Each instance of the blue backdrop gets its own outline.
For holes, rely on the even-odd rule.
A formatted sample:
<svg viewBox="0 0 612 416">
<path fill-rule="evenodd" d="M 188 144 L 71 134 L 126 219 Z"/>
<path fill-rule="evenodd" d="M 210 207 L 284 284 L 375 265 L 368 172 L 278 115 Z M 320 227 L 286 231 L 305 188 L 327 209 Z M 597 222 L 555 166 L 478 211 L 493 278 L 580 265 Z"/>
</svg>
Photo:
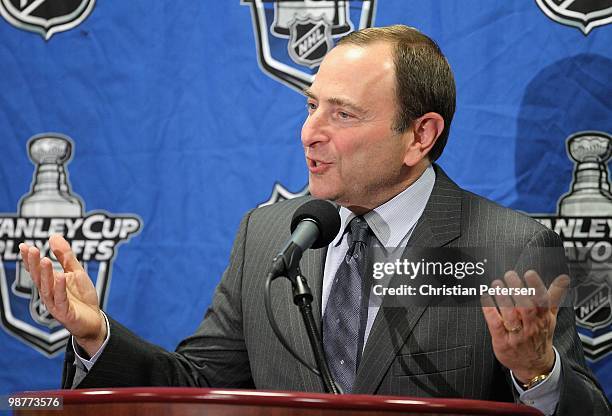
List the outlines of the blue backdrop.
<svg viewBox="0 0 612 416">
<path fill-rule="evenodd" d="M 108 313 L 146 339 L 170 349 L 198 326 L 226 264 L 233 238 L 242 214 L 257 205 L 302 192 L 308 180 L 299 137 L 306 113 L 305 98 L 297 91 L 310 83 L 322 56 L 339 36 L 355 28 L 401 23 L 417 27 L 439 43 L 455 72 L 458 90 L 457 110 L 448 145 L 439 163 L 461 186 L 503 204 L 529 213 L 549 225 L 564 224 L 566 245 L 597 245 L 604 255 L 612 249 L 611 231 L 579 233 L 583 224 L 612 217 L 607 164 L 612 130 L 612 26 L 612 4 L 608 1 L 538 1 L 438 0 L 306 1 L 274 4 L 271 0 L 175 1 L 41 1 L 0 0 L 0 133 L 0 227 L 2 326 L 0 337 L 0 392 L 58 388 L 66 334 L 45 312 L 15 256 L 17 242 L 27 240 L 43 246 L 50 231 L 67 233 L 96 282 Z M 612 392 L 612 284 L 608 254 L 594 283 L 582 290 L 577 317 L 589 362 L 610 396 Z M 573 173 L 586 151 L 594 157 L 603 174 L 595 184 L 604 203 L 585 211 L 563 211 L 559 201 L 572 188 Z M 573 136 L 582 141 L 574 157 L 567 141 Z"/>
</svg>

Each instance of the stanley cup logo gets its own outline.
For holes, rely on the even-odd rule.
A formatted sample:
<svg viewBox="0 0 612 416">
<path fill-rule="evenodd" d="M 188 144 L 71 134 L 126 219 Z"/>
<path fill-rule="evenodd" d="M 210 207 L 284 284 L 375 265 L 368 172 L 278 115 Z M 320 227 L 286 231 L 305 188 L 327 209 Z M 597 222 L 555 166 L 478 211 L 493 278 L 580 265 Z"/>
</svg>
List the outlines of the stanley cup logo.
<svg viewBox="0 0 612 416">
<path fill-rule="evenodd" d="M 568 192 L 559 199 L 557 215 L 536 214 L 532 216 L 559 235 L 563 241 L 572 276 L 577 281 L 574 303 L 577 325 L 583 329 L 579 334 L 583 342 L 583 347 L 588 358 L 594 360 L 600 359 L 612 351 L 612 346 L 607 339 L 608 329 L 612 322 L 612 195 L 610 188 L 608 163 L 612 155 L 612 135 L 602 131 L 582 131 L 571 135 L 566 141 L 568 157 L 575 162 L 572 183 Z"/>
<path fill-rule="evenodd" d="M 27 148 L 29 158 L 35 166 L 30 192 L 23 196 L 18 204 L 18 213 L 0 213 L 0 314 L 0 320 L 5 331 L 48 356 L 53 356 L 63 349 L 70 334 L 51 316 L 42 302 L 36 287 L 25 270 L 19 256 L 18 244 L 24 242 L 37 247 L 43 256 L 53 258 L 49 248 L 48 237 L 54 233 L 61 233 L 69 243 L 72 251 L 94 281 L 101 308 L 106 302 L 112 267 L 119 245 L 127 241 L 140 231 L 142 220 L 134 214 L 112 214 L 102 210 L 97 210 L 86 213 L 84 204 L 79 196 L 72 192 L 66 167 L 74 151 L 74 143 L 66 136 L 55 133 L 44 133 L 30 139 Z M 53 259 L 54 269 L 61 270 L 59 263 Z M 16 175 L 24 174 L 16 171 Z"/>
<path fill-rule="evenodd" d="M 28 151 L 30 158 L 36 165 L 36 169 L 31 192 L 23 197 L 20 203 L 19 210 L 20 217 L 28 218 L 61 217 L 79 218 L 83 216 L 83 204 L 79 198 L 71 194 L 67 181 L 64 164 L 70 159 L 72 147 L 70 141 L 62 137 L 38 137 L 30 142 Z M 29 274 L 20 260 L 12 290 L 15 295 L 30 299 L 30 312 L 34 320 L 40 324 L 52 327 L 58 324 L 48 312 L 41 301 L 38 291 Z M 53 265 L 55 270 L 62 271 L 61 266 L 55 259 Z"/>
<path fill-rule="evenodd" d="M 607 164 L 612 154 L 612 137 L 603 132 L 588 131 L 574 134 L 567 139 L 568 154 L 576 163 L 571 190 L 559 200 L 559 221 L 566 221 L 557 229 L 561 230 L 573 221 L 573 231 L 565 234 L 566 252 L 577 267 L 577 271 L 580 275 L 582 282 L 577 289 L 577 298 L 575 304 L 578 325 L 594 330 L 605 327 L 612 322 L 612 195 L 610 191 L 609 174 Z"/>
</svg>

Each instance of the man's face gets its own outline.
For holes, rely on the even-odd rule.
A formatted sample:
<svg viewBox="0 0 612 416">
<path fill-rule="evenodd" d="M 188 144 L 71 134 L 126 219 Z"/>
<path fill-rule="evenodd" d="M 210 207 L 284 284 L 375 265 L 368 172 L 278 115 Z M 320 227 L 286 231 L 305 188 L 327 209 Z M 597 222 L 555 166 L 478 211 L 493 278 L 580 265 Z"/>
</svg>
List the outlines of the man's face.
<svg viewBox="0 0 612 416">
<path fill-rule="evenodd" d="M 372 209 L 390 199 L 406 187 L 407 166 L 403 162 L 408 144 L 413 139 L 410 131 L 400 134 L 391 129 L 396 115 L 395 70 L 392 55 L 392 47 L 389 43 L 378 42 L 364 47 L 350 44 L 338 46 L 327 54 L 307 95 L 308 116 L 302 128 L 302 138 L 309 174 L 309 188 L 312 195 L 318 198 L 333 200 L 343 206 L 360 210 L 360 208 Z"/>
</svg>

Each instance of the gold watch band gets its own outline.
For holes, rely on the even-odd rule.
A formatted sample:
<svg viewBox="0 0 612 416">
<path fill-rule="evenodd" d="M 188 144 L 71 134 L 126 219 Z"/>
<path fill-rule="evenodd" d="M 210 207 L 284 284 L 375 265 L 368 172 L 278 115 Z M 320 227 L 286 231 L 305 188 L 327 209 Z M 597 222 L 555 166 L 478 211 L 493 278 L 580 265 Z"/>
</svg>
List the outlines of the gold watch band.
<svg viewBox="0 0 612 416">
<path fill-rule="evenodd" d="M 527 383 L 522 385 L 525 390 L 528 390 L 536 386 L 544 381 L 549 377 L 550 373 L 546 374 L 544 374 L 538 375 L 534 377 Z"/>
</svg>

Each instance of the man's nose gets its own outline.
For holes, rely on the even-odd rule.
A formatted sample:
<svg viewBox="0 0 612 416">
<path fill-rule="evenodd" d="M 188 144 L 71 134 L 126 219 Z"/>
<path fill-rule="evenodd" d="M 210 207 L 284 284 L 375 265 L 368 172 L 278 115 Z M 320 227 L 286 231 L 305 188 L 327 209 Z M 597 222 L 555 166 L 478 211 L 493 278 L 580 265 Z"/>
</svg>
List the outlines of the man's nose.
<svg viewBox="0 0 612 416">
<path fill-rule="evenodd" d="M 321 112 L 313 111 L 307 118 L 302 126 L 301 139 L 304 147 L 310 147 L 319 142 L 328 141 L 328 133 L 327 124 Z"/>
</svg>

